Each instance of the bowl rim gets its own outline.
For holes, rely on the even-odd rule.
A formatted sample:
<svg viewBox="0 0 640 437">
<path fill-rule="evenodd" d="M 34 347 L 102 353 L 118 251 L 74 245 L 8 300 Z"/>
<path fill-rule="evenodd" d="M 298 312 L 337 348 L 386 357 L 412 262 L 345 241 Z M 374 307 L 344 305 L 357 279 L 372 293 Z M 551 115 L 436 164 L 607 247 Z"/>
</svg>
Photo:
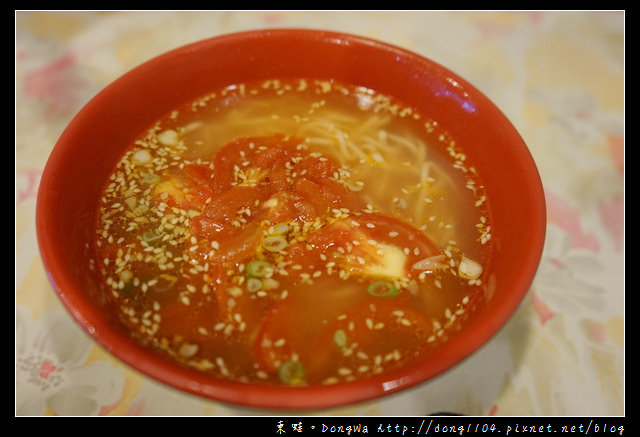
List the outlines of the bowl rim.
<svg viewBox="0 0 640 437">
<path fill-rule="evenodd" d="M 273 409 L 305 410 L 331 408 L 374 399 L 384 395 L 398 392 L 425 382 L 455 366 L 489 341 L 506 323 L 523 300 L 536 273 L 542 254 L 546 229 L 546 212 L 543 188 L 536 165 L 526 145 L 510 121 L 484 94 L 451 70 L 422 55 L 383 41 L 355 34 L 325 30 L 292 28 L 280 29 L 271 28 L 236 32 L 215 36 L 181 46 L 154 57 L 127 72 L 112 82 L 87 103 L 71 121 L 54 147 L 43 171 L 36 204 L 36 232 L 41 255 L 49 281 L 66 309 L 80 326 L 102 347 L 134 370 L 172 387 L 206 398 L 240 406 Z M 296 387 L 264 386 L 209 378 L 161 359 L 153 359 L 157 356 L 135 344 L 126 336 L 107 325 L 81 291 L 76 289 L 72 276 L 50 240 L 47 215 L 53 206 L 47 196 L 47 189 L 59 163 L 65 159 L 65 135 L 77 123 L 88 107 L 99 104 L 102 95 L 116 88 L 121 83 L 177 55 L 196 52 L 214 44 L 232 44 L 236 42 L 269 37 L 311 39 L 333 44 L 367 45 L 375 49 L 393 53 L 412 62 L 423 63 L 455 79 L 465 91 L 472 93 L 475 99 L 486 103 L 509 129 L 505 133 L 511 142 L 522 148 L 523 168 L 529 173 L 531 206 L 536 227 L 530 230 L 529 240 L 533 242 L 520 267 L 521 273 L 512 293 L 504 300 L 496 303 L 492 315 L 472 320 L 475 332 L 473 337 L 458 336 L 452 344 L 445 347 L 444 359 L 426 366 L 422 363 L 365 379 L 325 386 Z"/>
</svg>

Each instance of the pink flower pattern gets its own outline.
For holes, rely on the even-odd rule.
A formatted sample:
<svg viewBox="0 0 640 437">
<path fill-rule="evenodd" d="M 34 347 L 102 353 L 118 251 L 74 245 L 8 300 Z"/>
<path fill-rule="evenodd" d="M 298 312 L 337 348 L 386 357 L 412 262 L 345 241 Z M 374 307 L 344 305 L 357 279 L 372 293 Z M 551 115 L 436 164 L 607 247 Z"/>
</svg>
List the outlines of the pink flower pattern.
<svg viewBox="0 0 640 437">
<path fill-rule="evenodd" d="M 82 75 L 80 71 L 76 66 L 76 60 L 73 54 L 67 53 L 42 66 L 27 72 L 25 76 L 24 87 L 24 97 L 38 99 L 46 103 L 52 115 L 65 115 L 70 114 L 77 110 L 80 99 L 89 83 Z"/>
<path fill-rule="evenodd" d="M 28 309 L 17 305 L 16 310 L 16 415 L 27 416 L 50 414 L 57 415 L 96 415 L 100 413 L 100 408 L 116 403 L 121 396 L 124 384 L 123 372 L 105 361 L 100 361 L 89 364 L 83 364 L 93 346 L 92 342 L 66 314 L 59 312 L 48 313 L 39 321 L 34 321 Z M 65 341 L 53 341 L 56 337 Z"/>
<path fill-rule="evenodd" d="M 548 222 L 556 225 L 560 227 L 572 237 L 572 248 L 581 248 L 597 252 L 600 250 L 600 244 L 596 236 L 592 233 L 584 230 L 581 221 L 581 216 L 575 208 L 569 204 L 567 200 L 547 190 L 545 195 L 547 206 Z"/>
<path fill-rule="evenodd" d="M 40 169 L 29 169 L 25 170 L 17 171 L 16 176 L 16 204 L 19 204 L 27 200 L 36 198 L 39 180 L 42 172 Z"/>
</svg>

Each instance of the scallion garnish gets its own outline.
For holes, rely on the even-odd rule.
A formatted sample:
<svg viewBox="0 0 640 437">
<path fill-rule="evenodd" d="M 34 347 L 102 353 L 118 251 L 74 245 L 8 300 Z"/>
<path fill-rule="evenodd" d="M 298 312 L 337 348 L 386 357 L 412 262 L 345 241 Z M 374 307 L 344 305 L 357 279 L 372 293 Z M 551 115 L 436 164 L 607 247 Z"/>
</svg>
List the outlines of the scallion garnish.
<svg viewBox="0 0 640 437">
<path fill-rule="evenodd" d="M 246 269 L 248 276 L 254 278 L 259 278 L 270 277 L 273 273 L 274 269 L 272 264 L 265 260 L 253 260 L 247 264 Z"/>
<path fill-rule="evenodd" d="M 391 283 L 387 281 L 382 280 L 371 283 L 368 287 L 366 291 L 370 294 L 377 297 L 393 297 L 399 294 L 399 290 Z"/>
<path fill-rule="evenodd" d="M 278 373 L 279 378 L 283 383 L 291 385 L 295 385 L 299 384 L 303 382 L 306 375 L 306 369 L 304 365 L 299 361 L 295 360 L 288 360 L 283 363 L 280 367 Z"/>
</svg>

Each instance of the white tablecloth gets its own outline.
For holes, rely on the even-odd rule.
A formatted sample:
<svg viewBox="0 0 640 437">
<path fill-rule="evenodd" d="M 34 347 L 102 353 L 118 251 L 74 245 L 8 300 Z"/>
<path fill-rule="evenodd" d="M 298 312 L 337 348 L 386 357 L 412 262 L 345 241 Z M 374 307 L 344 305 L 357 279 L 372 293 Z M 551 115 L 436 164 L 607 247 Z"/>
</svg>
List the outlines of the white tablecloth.
<svg viewBox="0 0 640 437">
<path fill-rule="evenodd" d="M 89 98 L 126 71 L 160 53 L 194 41 L 229 32 L 270 27 L 302 27 L 344 31 L 384 40 L 427 56 L 461 75 L 489 96 L 513 122 L 529 146 L 542 177 L 548 204 L 548 236 L 540 268 L 526 299 L 504 329 L 473 356 L 436 379 L 407 391 L 378 400 L 307 414 L 330 415 L 423 415 L 444 411 L 468 415 L 560 416 L 624 415 L 624 31 L 624 12 L 429 12 L 253 11 L 169 12 L 52 12 L 16 11 L 16 385 L 16 415 L 271 415 L 275 412 L 240 408 L 184 394 L 151 380 L 119 362 L 94 343 L 65 312 L 48 282 L 37 249 L 34 214 L 37 185 L 48 155 L 65 126 Z"/>
</svg>

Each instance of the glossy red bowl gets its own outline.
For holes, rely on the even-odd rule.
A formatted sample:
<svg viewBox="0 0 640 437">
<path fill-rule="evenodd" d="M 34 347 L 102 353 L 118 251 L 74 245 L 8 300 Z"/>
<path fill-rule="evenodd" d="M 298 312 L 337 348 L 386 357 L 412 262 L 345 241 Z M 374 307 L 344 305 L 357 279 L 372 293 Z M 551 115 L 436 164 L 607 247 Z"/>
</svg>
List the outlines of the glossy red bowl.
<svg viewBox="0 0 640 437">
<path fill-rule="evenodd" d="M 546 219 L 543 191 L 536 166 L 525 144 L 510 122 L 493 103 L 465 80 L 434 62 L 401 48 L 358 36 L 323 31 L 283 29 L 253 31 L 220 36 L 182 47 L 150 60 L 121 77 L 93 98 L 74 118 L 55 145 L 41 179 L 37 205 L 37 232 L 43 262 L 54 289 L 72 316 L 102 347 L 139 372 L 181 390 L 232 404 L 264 408 L 309 409 L 331 407 L 372 399 L 420 384 L 457 364 L 492 338 L 514 312 L 527 292 L 537 269 L 543 247 Z M 485 184 L 493 213 L 492 237 L 495 249 L 490 267 L 491 296 L 485 306 L 467 321 L 466 327 L 441 348 L 438 355 L 396 371 L 359 381 L 319 387 L 269 387 L 218 380 L 177 366 L 140 347 L 106 317 L 97 288 L 87 268 L 87 242 L 91 240 L 97 202 L 103 182 L 129 143 L 153 122 L 173 108 L 224 85 L 264 78 L 289 76 L 324 78 L 359 84 L 396 97 L 434 119 L 452 135 L 476 168 Z"/>
</svg>

